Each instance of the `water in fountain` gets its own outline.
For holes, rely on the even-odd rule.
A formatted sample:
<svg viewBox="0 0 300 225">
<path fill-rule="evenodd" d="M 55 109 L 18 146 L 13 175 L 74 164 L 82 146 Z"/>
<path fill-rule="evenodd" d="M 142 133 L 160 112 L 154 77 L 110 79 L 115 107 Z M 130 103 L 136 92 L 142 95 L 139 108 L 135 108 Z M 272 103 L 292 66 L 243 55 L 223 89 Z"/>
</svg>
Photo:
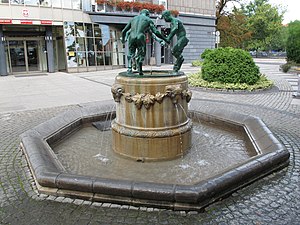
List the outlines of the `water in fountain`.
<svg viewBox="0 0 300 225">
<path fill-rule="evenodd" d="M 113 118 L 114 113 L 112 109 L 111 108 L 110 113 L 107 113 L 106 116 L 105 120 L 103 122 L 101 121 L 92 123 L 94 127 L 95 127 L 99 130 L 104 131 L 110 130 L 111 128 L 111 122 Z M 108 156 L 108 151 L 110 151 L 111 150 L 107 146 L 104 151 L 99 151 L 99 153 L 93 156 L 95 158 L 105 164 L 108 163 L 109 159 L 107 156 Z M 101 132 L 100 138 L 99 139 L 100 141 L 99 146 L 106 146 L 104 145 L 103 145 L 105 138 L 104 132 Z"/>
<path fill-rule="evenodd" d="M 100 173 L 103 178 L 134 180 L 163 183 L 192 184 L 217 174 L 224 169 L 237 164 L 257 154 L 250 141 L 242 131 L 218 125 L 214 125 L 198 119 L 194 117 L 193 124 L 192 147 L 184 157 L 169 161 L 152 162 L 138 163 L 130 159 L 121 157 L 112 151 L 106 151 L 111 148 L 111 141 L 112 143 L 111 131 L 100 131 L 91 126 L 85 126 L 67 139 L 59 144 L 54 149 L 59 159 L 67 170 L 72 173 L 91 176 L 98 176 Z M 100 155 L 106 155 L 110 162 L 105 164 L 93 156 L 99 154 L 99 143 L 92 141 L 100 138 L 103 135 L 104 140 L 100 150 Z M 85 142 L 82 139 L 89 140 Z"/>
<path fill-rule="evenodd" d="M 183 144 L 181 132 L 179 135 L 180 139 L 180 149 L 181 157 L 183 157 L 183 146 L 182 146 Z M 179 124 L 180 122 L 180 115 L 178 109 L 179 111 L 178 107 L 178 103 L 177 103 L 175 104 L 174 104 L 176 111 L 178 122 Z M 188 118 L 187 116 L 186 118 Z"/>
</svg>

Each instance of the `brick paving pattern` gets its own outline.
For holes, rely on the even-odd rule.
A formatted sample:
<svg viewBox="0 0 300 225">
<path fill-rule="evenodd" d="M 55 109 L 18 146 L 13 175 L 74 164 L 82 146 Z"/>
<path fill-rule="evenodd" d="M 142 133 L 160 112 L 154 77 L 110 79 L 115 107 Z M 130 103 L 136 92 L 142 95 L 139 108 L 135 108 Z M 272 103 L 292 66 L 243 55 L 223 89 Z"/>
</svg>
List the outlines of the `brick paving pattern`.
<svg viewBox="0 0 300 225">
<path fill-rule="evenodd" d="M 209 206 L 202 213 L 192 212 L 176 212 L 151 208 L 125 206 L 98 203 L 61 197 L 56 197 L 37 194 L 34 181 L 28 168 L 26 160 L 19 147 L 19 135 L 23 132 L 69 108 L 78 106 L 69 106 L 18 112 L 4 113 L 0 114 L 0 224 L 31 224 L 131 224 L 235 224 L 253 224 L 257 225 L 264 224 L 300 224 L 300 174 L 300 104 L 291 104 L 293 90 L 288 80 L 284 79 L 284 75 L 278 71 L 278 64 L 259 64 L 262 72 L 274 81 L 276 86 L 270 90 L 251 93 L 214 92 L 197 89 L 193 90 L 193 99 L 204 107 L 214 107 L 223 108 L 260 117 L 291 153 L 289 166 L 262 179 L 232 194 L 231 196 Z"/>
</svg>

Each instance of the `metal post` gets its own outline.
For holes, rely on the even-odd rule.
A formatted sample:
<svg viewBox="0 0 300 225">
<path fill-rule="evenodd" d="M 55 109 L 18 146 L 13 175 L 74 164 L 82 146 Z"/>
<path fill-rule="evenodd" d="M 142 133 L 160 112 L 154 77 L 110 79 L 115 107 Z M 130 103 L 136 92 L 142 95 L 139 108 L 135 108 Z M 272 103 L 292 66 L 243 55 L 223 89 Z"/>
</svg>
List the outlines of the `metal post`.
<svg viewBox="0 0 300 225">
<path fill-rule="evenodd" d="M 160 43 L 156 41 L 155 44 L 155 52 L 156 66 L 161 66 L 161 45 Z M 157 27 L 158 30 L 161 34 L 161 27 Z"/>
<path fill-rule="evenodd" d="M 7 68 L 6 56 L 5 51 L 5 39 L 2 28 L 2 25 L 0 25 L 0 76 L 4 76 L 8 75 Z"/>
<path fill-rule="evenodd" d="M 124 48 L 125 54 L 125 66 L 127 69 L 128 65 L 128 61 L 127 57 L 129 53 L 128 44 L 127 40 L 125 43 L 125 50 Z"/>
<path fill-rule="evenodd" d="M 54 55 L 53 42 L 52 27 L 46 27 L 46 34 L 45 38 L 47 50 L 47 56 L 48 68 L 48 72 L 51 73 L 55 72 Z"/>
</svg>

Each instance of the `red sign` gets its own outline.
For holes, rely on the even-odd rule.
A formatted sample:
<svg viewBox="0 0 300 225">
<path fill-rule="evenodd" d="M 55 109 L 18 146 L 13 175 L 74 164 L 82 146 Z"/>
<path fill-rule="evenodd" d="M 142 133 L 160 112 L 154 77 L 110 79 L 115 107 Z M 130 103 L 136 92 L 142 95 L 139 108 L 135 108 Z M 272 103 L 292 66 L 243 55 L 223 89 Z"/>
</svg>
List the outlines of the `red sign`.
<svg viewBox="0 0 300 225">
<path fill-rule="evenodd" d="M 12 20 L 10 19 L 0 19 L 0 24 L 12 24 Z"/>
<path fill-rule="evenodd" d="M 21 20 L 20 23 L 23 24 L 33 24 L 33 21 L 27 20 Z"/>
<path fill-rule="evenodd" d="M 22 13 L 24 17 L 28 17 L 29 15 L 29 10 L 28 9 L 24 9 L 23 8 Z"/>
<path fill-rule="evenodd" d="M 52 21 L 48 20 L 41 20 L 41 24 L 44 25 L 52 25 Z"/>
</svg>

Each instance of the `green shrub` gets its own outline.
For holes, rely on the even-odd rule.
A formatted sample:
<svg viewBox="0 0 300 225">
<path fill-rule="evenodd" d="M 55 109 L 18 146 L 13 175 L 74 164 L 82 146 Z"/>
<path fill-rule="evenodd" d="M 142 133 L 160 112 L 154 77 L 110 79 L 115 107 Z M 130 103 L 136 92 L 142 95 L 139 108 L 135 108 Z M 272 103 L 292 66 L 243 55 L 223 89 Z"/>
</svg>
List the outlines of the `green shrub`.
<svg viewBox="0 0 300 225">
<path fill-rule="evenodd" d="M 287 64 L 280 65 L 280 69 L 281 68 L 283 72 L 287 73 L 291 68 L 292 65 L 289 63 L 285 63 Z"/>
<path fill-rule="evenodd" d="M 192 61 L 192 66 L 195 67 L 201 67 L 203 63 L 203 62 L 199 60 L 196 60 Z"/>
<path fill-rule="evenodd" d="M 198 87 L 215 89 L 228 90 L 243 90 L 252 91 L 256 90 L 267 89 L 273 86 L 274 83 L 263 75 L 260 75 L 259 79 L 255 84 L 251 85 L 249 85 L 245 83 L 238 84 L 228 83 L 222 83 L 217 81 L 215 82 L 209 82 L 203 79 L 202 76 L 201 72 L 197 72 L 199 73 L 190 74 L 188 78 L 189 84 L 190 85 L 194 87 Z"/>
<path fill-rule="evenodd" d="M 213 51 L 213 49 L 205 49 L 203 53 L 201 54 L 201 58 L 204 59 L 205 59 L 205 56 Z"/>
<path fill-rule="evenodd" d="M 237 83 L 255 84 L 258 80 L 260 76 L 259 68 L 255 64 L 250 54 L 246 51 L 239 49 L 229 48 L 220 48 L 212 50 L 206 51 L 200 56 L 205 58 L 202 67 L 202 75 L 203 79 L 209 82 L 213 82 L 230 83 L 239 84 Z"/>
</svg>

